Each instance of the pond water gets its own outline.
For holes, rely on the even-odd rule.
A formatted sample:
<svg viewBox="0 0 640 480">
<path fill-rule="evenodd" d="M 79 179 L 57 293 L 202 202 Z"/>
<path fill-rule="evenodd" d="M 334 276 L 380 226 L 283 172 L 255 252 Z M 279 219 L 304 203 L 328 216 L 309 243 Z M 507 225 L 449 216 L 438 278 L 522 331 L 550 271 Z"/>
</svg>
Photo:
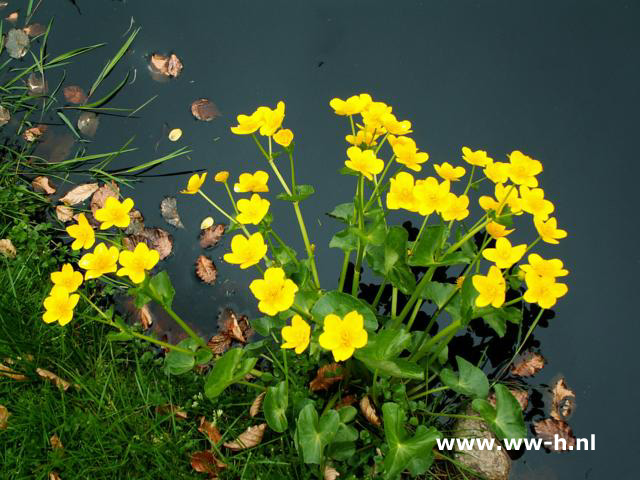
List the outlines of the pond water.
<svg viewBox="0 0 640 480">
<path fill-rule="evenodd" d="M 132 48 L 112 75 L 112 86 L 130 69 L 136 69 L 135 82 L 120 93 L 111 106 L 137 106 L 155 94 L 160 96 L 133 119 L 103 116 L 89 153 L 110 151 L 134 136 L 138 151 L 119 160 L 121 166 L 141 163 L 187 145 L 193 152 L 154 169 L 151 174 L 227 169 L 232 175 L 267 167 L 250 139 L 228 133 L 237 113 L 250 113 L 257 105 L 274 105 L 281 99 L 287 103 L 286 126 L 295 130 L 298 181 L 313 184 L 318 194 L 302 205 L 312 241 L 316 242 L 321 281 L 327 285 L 336 283 L 343 254 L 326 246 L 338 225 L 324 214 L 353 195 L 353 177 L 335 175 L 345 158 L 346 120 L 333 115 L 327 101 L 365 91 L 394 106 L 394 113 L 413 122 L 416 142 L 436 161 L 458 162 L 462 144 L 485 149 L 498 158 L 517 148 L 544 162 L 543 187 L 556 206 L 561 226 L 570 232 L 561 245 L 540 247 L 541 254 L 562 258 L 570 270 L 570 293 L 558 303 L 554 317 L 534 336 L 549 364 L 534 380 L 548 385 L 560 373 L 577 393 L 577 409 L 570 422 L 577 437 L 596 435 L 596 451 L 555 454 L 528 451 L 514 466 L 513 479 L 633 479 L 633 455 L 640 453 L 640 440 L 631 434 L 639 427 L 636 410 L 640 397 L 635 371 L 639 325 L 632 300 L 636 292 L 639 255 L 632 250 L 637 242 L 637 185 L 640 169 L 635 158 L 640 64 L 638 60 L 640 3 L 623 1 L 509 1 L 355 2 L 214 2 L 157 0 L 153 2 L 44 2 L 34 19 L 45 24 L 53 15 L 52 54 L 103 41 L 109 45 L 88 55 L 67 70 L 67 83 L 90 87 L 106 59 L 120 47 L 131 24 L 143 27 Z M 194 261 L 201 252 L 197 240 L 201 220 L 210 214 L 201 198 L 177 195 L 189 176 L 185 175 L 148 177 L 130 193 L 148 224 L 169 229 L 175 238 L 174 254 L 165 262 L 178 291 L 175 308 L 207 335 L 215 331 L 217 312 L 225 305 L 252 316 L 255 312 L 246 284 L 254 276 L 220 261 L 225 244 L 209 252 L 219 268 L 219 281 L 212 287 L 201 284 L 194 275 Z M 154 82 L 146 68 L 152 52 L 177 53 L 185 64 L 181 77 L 165 83 Z M 303 247 L 287 204 L 273 202 L 277 230 L 294 246 Z M 195 121 L 188 106 L 202 96 L 215 102 L 223 116 L 209 123 Z M 158 211 L 161 199 L 175 195 L 185 229 L 177 230 L 165 224 Z M 181 127 L 184 136 L 175 144 L 166 140 L 169 128 Z M 208 192 L 225 205 L 225 197 L 209 183 Z M 518 233 L 525 242 L 534 233 L 523 228 Z"/>
</svg>

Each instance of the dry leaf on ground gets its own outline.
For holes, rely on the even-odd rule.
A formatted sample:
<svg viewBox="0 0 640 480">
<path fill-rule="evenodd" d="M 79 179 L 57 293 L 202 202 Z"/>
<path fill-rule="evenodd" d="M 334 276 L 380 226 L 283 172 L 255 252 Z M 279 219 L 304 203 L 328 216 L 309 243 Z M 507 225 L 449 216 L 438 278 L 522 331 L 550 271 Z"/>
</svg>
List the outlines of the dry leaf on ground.
<svg viewBox="0 0 640 480">
<path fill-rule="evenodd" d="M 200 451 L 192 454 L 190 458 L 190 462 L 193 469 L 197 472 L 211 474 L 210 479 L 218 479 L 217 475 L 220 470 L 226 468 L 227 465 L 222 462 L 215 457 L 211 451 Z"/>
<path fill-rule="evenodd" d="M 10 57 L 17 59 L 24 57 L 27 53 L 29 48 L 30 42 L 29 36 L 21 29 L 12 29 L 8 31 L 5 41 L 5 47 Z"/>
<path fill-rule="evenodd" d="M 230 308 L 223 309 L 218 318 L 219 333 L 227 335 L 232 339 L 245 344 L 247 340 L 253 333 L 246 315 L 239 316 Z"/>
<path fill-rule="evenodd" d="M 71 207 L 64 205 L 58 205 L 55 210 L 56 216 L 60 221 L 64 223 L 68 222 L 72 220 L 74 216 L 73 210 Z"/>
<path fill-rule="evenodd" d="M 17 252 L 11 240 L 9 239 L 0 239 L 0 254 L 6 257 L 11 258 L 16 258 Z"/>
<path fill-rule="evenodd" d="M 208 227 L 202 230 L 200 236 L 199 240 L 201 248 L 208 248 L 213 247 L 218 244 L 223 235 L 225 231 L 225 225 L 221 224 L 216 224 L 218 225 Z"/>
<path fill-rule="evenodd" d="M 88 137 L 93 137 L 96 133 L 99 126 L 99 119 L 97 115 L 93 112 L 84 112 L 78 117 L 77 126 L 79 131 L 84 135 Z"/>
<path fill-rule="evenodd" d="M 64 447 L 58 435 L 55 434 L 50 437 L 50 443 L 53 450 L 62 450 Z"/>
<path fill-rule="evenodd" d="M 169 404 L 161 405 L 155 407 L 156 413 L 161 414 L 170 414 L 174 415 L 178 419 L 185 420 L 188 418 L 188 414 L 184 411 L 173 405 Z"/>
<path fill-rule="evenodd" d="M 120 193 L 118 185 L 113 181 L 109 184 L 104 184 L 96 189 L 91 200 L 91 210 L 94 215 L 97 210 L 103 208 L 108 197 L 113 197 L 117 199 L 119 198 Z"/>
<path fill-rule="evenodd" d="M 53 471 L 49 473 L 49 480 L 61 480 L 61 478 L 59 474 L 57 472 Z"/>
<path fill-rule="evenodd" d="M 546 419 L 534 422 L 534 429 L 537 436 L 543 440 L 543 442 L 551 442 L 551 444 L 545 444 L 544 447 L 548 450 L 558 452 L 569 451 L 569 447 L 575 447 L 576 439 L 569 425 L 564 421 L 553 418 L 548 418 Z M 559 439 L 564 439 L 566 442 L 566 449 L 563 449 L 562 442 L 559 442 L 558 449 L 555 448 L 555 435 L 557 434 Z"/>
<path fill-rule="evenodd" d="M 23 133 L 23 137 L 25 141 L 29 142 L 33 142 L 37 140 L 45 133 L 47 129 L 47 125 L 38 125 L 28 129 Z"/>
<path fill-rule="evenodd" d="M 49 178 L 45 176 L 39 176 L 32 180 L 32 186 L 34 190 L 39 193 L 44 193 L 48 195 L 56 192 L 56 188 L 51 182 Z"/>
<path fill-rule="evenodd" d="M 48 370 L 40 368 L 36 368 L 36 372 L 40 377 L 50 381 L 54 383 L 57 387 L 62 389 L 65 391 L 72 385 L 68 381 L 64 380 L 54 373 Z"/>
<path fill-rule="evenodd" d="M 11 414 L 10 413 L 6 407 L 2 405 L 0 405 L 0 430 L 3 430 L 7 428 L 8 424 L 8 419 Z"/>
<path fill-rule="evenodd" d="M 353 405 L 357 401 L 357 397 L 355 395 L 349 394 L 350 395 L 343 396 L 336 404 L 334 408 L 336 410 L 338 410 L 344 407 Z"/>
<path fill-rule="evenodd" d="M 262 392 L 253 401 L 249 411 L 251 417 L 255 417 L 259 412 L 262 406 L 266 392 Z"/>
<path fill-rule="evenodd" d="M 340 473 L 333 467 L 326 465 L 323 474 L 324 480 L 336 480 L 340 475 Z"/>
<path fill-rule="evenodd" d="M 333 363 L 322 366 L 318 370 L 316 376 L 310 383 L 310 389 L 313 391 L 327 390 L 332 385 L 342 380 L 343 379 L 342 368 L 338 363 Z"/>
<path fill-rule="evenodd" d="M 552 402 L 550 414 L 552 418 L 559 420 L 567 420 L 571 415 L 575 407 L 575 401 L 576 399 L 575 392 L 566 385 L 564 378 L 559 378 L 552 387 Z"/>
<path fill-rule="evenodd" d="M 175 197 L 165 197 L 160 204 L 160 208 L 161 214 L 164 220 L 171 225 L 177 228 L 185 228 L 180 218 L 177 208 L 177 201 Z"/>
<path fill-rule="evenodd" d="M 183 68 L 183 65 L 179 57 L 174 54 L 167 56 L 156 53 L 151 55 L 150 64 L 150 68 L 154 73 L 158 73 L 167 77 L 175 77 L 179 76 Z"/>
<path fill-rule="evenodd" d="M 518 376 L 525 377 L 534 375 L 544 367 L 545 363 L 545 359 L 540 354 L 532 352 L 527 352 L 518 358 L 511 369 L 511 374 Z"/>
<path fill-rule="evenodd" d="M 206 419 L 203 415 L 200 419 L 200 424 L 198 430 L 202 433 L 206 435 L 212 443 L 217 444 L 221 440 L 222 436 L 216 426 L 212 423 L 206 420 Z"/>
<path fill-rule="evenodd" d="M 141 325 L 144 330 L 148 329 L 153 323 L 153 318 L 148 304 L 146 304 L 141 308 L 137 310 L 135 315 L 136 319 Z"/>
<path fill-rule="evenodd" d="M 78 86 L 73 85 L 71 86 L 67 86 L 63 89 L 63 93 L 66 100 L 70 103 L 79 105 L 84 104 L 87 100 L 87 96 L 85 92 L 82 88 Z"/>
<path fill-rule="evenodd" d="M 93 194 L 94 198 L 99 189 L 97 183 L 88 183 L 79 185 L 73 188 L 69 191 L 62 197 L 58 200 L 68 206 L 73 206 L 83 202 Z"/>
<path fill-rule="evenodd" d="M 360 409 L 363 415 L 367 420 L 370 423 L 375 426 L 380 426 L 381 424 L 380 418 L 378 416 L 375 409 L 372 404 L 368 396 L 364 396 L 360 401 Z"/>
<path fill-rule="evenodd" d="M 195 118 L 201 121 L 211 121 L 219 116 L 220 116 L 220 112 L 214 103 L 207 99 L 201 98 L 193 102 L 191 106 L 191 112 Z"/>
<path fill-rule="evenodd" d="M 233 441 L 224 443 L 225 447 L 233 451 L 238 451 L 254 447 L 261 443 L 267 424 L 265 423 L 255 426 L 249 427 Z"/>
</svg>

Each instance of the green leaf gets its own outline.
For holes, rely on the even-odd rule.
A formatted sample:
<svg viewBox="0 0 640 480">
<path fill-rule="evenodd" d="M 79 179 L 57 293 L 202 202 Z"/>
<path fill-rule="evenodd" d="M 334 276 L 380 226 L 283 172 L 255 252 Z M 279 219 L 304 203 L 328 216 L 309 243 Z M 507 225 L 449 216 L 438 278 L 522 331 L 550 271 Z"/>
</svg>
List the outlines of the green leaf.
<svg viewBox="0 0 640 480">
<path fill-rule="evenodd" d="M 455 284 L 443 283 L 432 281 L 427 284 L 423 289 L 420 296 L 424 299 L 432 301 L 439 308 L 443 308 L 446 301 L 455 290 L 456 286 Z"/>
<path fill-rule="evenodd" d="M 456 356 L 456 360 L 458 367 L 458 374 L 454 373 L 451 369 L 445 368 L 441 370 L 440 375 L 442 382 L 456 392 L 470 397 L 483 398 L 487 397 L 489 390 L 489 383 L 487 378 L 482 370 L 461 357 Z"/>
<path fill-rule="evenodd" d="M 358 247 L 358 237 L 351 227 L 349 227 L 335 234 L 330 241 L 329 246 L 331 248 L 338 248 L 346 252 L 354 250 Z"/>
<path fill-rule="evenodd" d="M 368 246 L 365 252 L 365 259 L 374 272 L 387 278 L 395 288 L 396 287 L 405 294 L 409 294 L 415 289 L 416 283 L 414 274 L 406 264 L 408 233 L 403 227 L 393 226 L 388 230 L 383 246 Z"/>
<path fill-rule="evenodd" d="M 172 303 L 175 293 L 170 277 L 166 271 L 162 271 L 150 278 L 149 284 L 149 288 L 153 294 L 156 296 L 163 305 L 170 307 Z"/>
<path fill-rule="evenodd" d="M 118 332 L 109 332 L 106 337 L 108 341 L 129 341 L 133 339 L 134 337 L 133 335 L 125 331 L 120 331 Z"/>
<path fill-rule="evenodd" d="M 178 352 L 171 349 L 165 358 L 165 371 L 172 375 L 181 375 L 191 370 L 195 365 L 195 355 Z M 198 349 L 198 344 L 193 338 L 188 338 L 179 342 L 177 346 L 194 352 Z"/>
<path fill-rule="evenodd" d="M 483 399 L 475 399 L 472 403 L 473 409 L 480 414 L 500 440 L 507 438 L 526 438 L 526 429 L 522 411 L 520 405 L 517 400 L 505 386 L 501 384 L 495 384 L 494 389 L 496 397 L 496 406 L 495 408 L 487 401 Z"/>
<path fill-rule="evenodd" d="M 337 410 L 340 417 L 340 421 L 345 424 L 346 424 L 354 420 L 357 414 L 357 409 L 352 406 L 345 406 Z"/>
<path fill-rule="evenodd" d="M 204 389 L 208 398 L 216 398 L 229 386 L 238 381 L 243 379 L 246 374 L 252 369 L 257 361 L 257 358 L 243 358 L 244 350 L 239 348 L 232 348 L 216 361 L 211 371 L 206 378 Z"/>
<path fill-rule="evenodd" d="M 417 244 L 413 246 L 412 254 L 409 258 L 409 265 L 427 267 L 436 264 L 435 260 L 435 256 L 442 243 L 444 235 L 445 235 L 447 230 L 445 226 L 428 226 L 424 231 L 422 236 Z"/>
<path fill-rule="evenodd" d="M 364 328 L 370 332 L 376 331 L 378 324 L 377 319 L 375 314 L 368 304 L 348 294 L 337 291 L 329 291 L 319 298 L 311 310 L 311 313 L 315 321 L 321 325 L 324 323 L 324 319 L 326 315 L 333 313 L 341 317 L 354 310 L 361 314 L 364 318 Z"/>
<path fill-rule="evenodd" d="M 475 300 L 478 294 L 472 283 L 472 275 L 467 275 L 460 289 L 459 293 L 454 296 L 445 309 L 451 315 L 454 320 L 460 320 L 463 326 L 467 326 L 473 317 L 473 309 L 475 304 Z"/>
<path fill-rule="evenodd" d="M 410 468 L 412 475 L 424 474 L 433 463 L 433 448 L 437 440 L 442 435 L 433 427 L 427 428 L 423 425 L 418 426 L 413 437 L 409 437 L 403 426 L 405 419 L 405 412 L 395 403 L 385 403 L 382 407 L 384 423 L 385 439 L 390 448 L 383 463 L 384 478 L 390 480 L 398 478 L 405 469 Z"/>
<path fill-rule="evenodd" d="M 260 335 L 264 337 L 268 337 L 272 329 L 276 327 L 276 321 L 273 317 L 269 317 L 265 316 L 250 320 L 251 327 Z"/>
<path fill-rule="evenodd" d="M 353 427 L 342 422 L 339 425 L 335 436 L 327 449 L 327 456 L 339 461 L 347 460 L 355 454 L 355 443 L 359 436 L 358 431 Z"/>
<path fill-rule="evenodd" d="M 446 266 L 462 264 L 469 264 L 473 259 L 476 255 L 470 255 L 464 251 L 458 250 L 443 256 L 433 263 L 433 265 L 442 266 Z"/>
<path fill-rule="evenodd" d="M 207 363 L 212 359 L 213 355 L 212 351 L 210 349 L 206 348 L 199 348 L 196 352 L 195 359 L 195 363 L 198 365 L 203 365 Z"/>
<path fill-rule="evenodd" d="M 324 449 L 333 439 L 337 433 L 340 422 L 339 414 L 335 410 L 331 409 L 326 412 L 318 420 L 318 414 L 313 404 L 307 404 L 300 412 L 298 417 L 296 435 L 298 447 L 302 450 L 303 458 L 305 463 L 319 464 L 322 462 Z"/>
<path fill-rule="evenodd" d="M 376 333 L 370 334 L 367 345 L 360 349 L 356 350 L 354 357 L 361 361 L 372 371 L 378 371 L 379 374 L 400 378 L 407 378 L 420 380 L 424 378 L 424 369 L 415 363 L 403 358 L 396 358 L 409 346 L 412 336 L 403 329 L 386 329 Z"/>
<path fill-rule="evenodd" d="M 269 387 L 266 394 L 263 405 L 263 410 L 266 421 L 270 428 L 279 433 L 283 432 L 288 428 L 288 423 L 286 413 L 288 405 L 287 384 L 285 380 L 273 387 Z"/>
<path fill-rule="evenodd" d="M 284 193 L 277 194 L 277 198 L 284 201 L 295 202 L 299 202 L 309 197 L 315 193 L 313 186 L 309 185 L 296 185 L 291 195 Z"/>
<path fill-rule="evenodd" d="M 507 327 L 507 322 L 518 324 L 522 321 L 522 312 L 519 308 L 513 307 L 506 307 L 496 308 L 490 306 L 481 308 L 473 312 L 473 318 L 482 317 L 486 324 L 490 326 L 497 333 L 499 337 L 503 337 L 505 335 Z"/>
<path fill-rule="evenodd" d="M 349 202 L 351 203 L 346 203 L 340 204 L 335 207 L 333 211 L 329 212 L 327 215 L 331 217 L 342 221 L 348 224 L 350 223 L 354 213 L 354 202 Z"/>
</svg>

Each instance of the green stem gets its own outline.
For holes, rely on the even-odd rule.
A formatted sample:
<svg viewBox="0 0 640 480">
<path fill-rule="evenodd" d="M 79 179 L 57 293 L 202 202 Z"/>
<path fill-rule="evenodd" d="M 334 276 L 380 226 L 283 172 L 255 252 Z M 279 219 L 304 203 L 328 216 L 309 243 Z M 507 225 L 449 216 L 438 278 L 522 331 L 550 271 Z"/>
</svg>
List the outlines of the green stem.
<svg viewBox="0 0 640 480">
<path fill-rule="evenodd" d="M 269 230 L 269 235 L 274 237 L 278 243 L 285 251 L 289 257 L 297 266 L 299 265 L 299 261 L 287 246 L 278 234 L 273 230 Z"/>
<path fill-rule="evenodd" d="M 398 293 L 398 290 L 395 286 L 392 289 L 392 296 L 391 315 L 393 320 L 396 316 L 397 308 Z"/>
<path fill-rule="evenodd" d="M 363 239 L 359 237 L 358 242 L 358 247 L 356 261 L 353 278 L 351 294 L 357 297 L 360 277 L 360 273 L 364 252 L 365 245 Z M 358 225 L 362 233 L 364 227 L 364 213 L 363 209 L 364 189 L 364 178 L 362 174 L 360 174 L 357 186 L 358 208 Z"/>
<path fill-rule="evenodd" d="M 378 374 L 378 369 L 375 369 L 374 372 L 372 383 L 371 394 L 374 404 L 377 404 L 377 394 L 376 390 Z"/>
<path fill-rule="evenodd" d="M 209 203 L 219 212 L 225 216 L 232 224 L 237 224 L 248 237 L 250 235 L 248 231 L 245 226 L 241 224 L 234 218 L 230 215 L 223 209 L 220 207 L 204 193 L 200 190 L 197 192 Z"/>
<path fill-rule="evenodd" d="M 158 297 L 147 287 L 144 293 L 150 297 L 163 308 L 166 312 L 183 330 L 188 335 L 202 347 L 207 348 L 207 343 L 194 331 L 188 326 L 184 320 L 173 311 L 171 307 L 167 305 Z"/>
<path fill-rule="evenodd" d="M 472 169 L 470 175 L 469 180 L 465 189 L 463 195 L 466 195 L 468 192 L 472 184 L 473 178 L 475 172 L 476 166 L 474 165 L 473 164 Z"/>
<path fill-rule="evenodd" d="M 409 396 L 409 400 L 414 400 L 419 398 L 428 396 L 430 394 L 440 392 L 448 389 L 450 388 L 446 386 L 442 386 L 436 388 L 419 393 L 410 397 Z"/>
<path fill-rule="evenodd" d="M 381 299 L 384 290 L 387 284 L 387 280 L 385 277 L 380 285 L 373 302 L 372 305 L 373 308 L 376 308 Z"/>
<path fill-rule="evenodd" d="M 417 246 L 420 239 L 427 224 L 428 218 L 429 220 L 429 215 L 425 215 L 423 222 L 416 238 L 416 239 L 413 244 L 413 248 L 412 248 L 410 253 L 412 253 L 413 249 Z"/>
<path fill-rule="evenodd" d="M 420 412 L 431 416 L 439 416 L 451 418 L 464 419 L 479 420 L 483 420 L 483 418 L 479 416 L 473 416 L 458 414 L 453 414 L 439 413 L 426 411 L 422 411 Z"/>
<path fill-rule="evenodd" d="M 377 195 L 381 185 L 395 157 L 395 155 L 393 155 L 385 167 L 380 177 L 377 181 L 375 187 L 369 200 L 364 208 L 366 212 L 375 199 Z"/>
<path fill-rule="evenodd" d="M 425 355 L 430 349 L 430 348 L 436 344 L 445 337 L 455 333 L 461 328 L 462 324 L 461 320 L 459 319 L 454 321 L 449 325 L 432 337 L 425 343 L 418 347 L 412 356 L 411 360 L 417 361 Z"/>
<path fill-rule="evenodd" d="M 239 213 L 236 203 L 233 198 L 233 196 L 229 186 L 227 182 L 225 180 L 224 185 L 226 190 L 234 210 L 235 214 L 238 215 Z"/>
<path fill-rule="evenodd" d="M 419 299 L 414 306 L 414 308 L 407 324 L 407 331 L 410 331 L 414 321 L 423 303 L 423 299 Z"/>
<path fill-rule="evenodd" d="M 292 188 L 294 192 L 296 189 L 295 171 L 293 155 L 291 151 L 289 151 L 290 166 L 291 174 L 291 178 Z"/>
<path fill-rule="evenodd" d="M 344 288 L 344 284 L 346 279 L 346 275 L 348 268 L 351 252 L 351 250 L 347 251 L 345 251 L 344 256 L 344 258 L 342 268 L 339 280 L 339 283 L 338 290 L 342 292 Z"/>
<path fill-rule="evenodd" d="M 260 390 L 262 392 L 266 390 L 265 387 L 260 386 L 256 384 L 247 381 L 241 380 L 234 382 L 240 384 Z"/>
</svg>

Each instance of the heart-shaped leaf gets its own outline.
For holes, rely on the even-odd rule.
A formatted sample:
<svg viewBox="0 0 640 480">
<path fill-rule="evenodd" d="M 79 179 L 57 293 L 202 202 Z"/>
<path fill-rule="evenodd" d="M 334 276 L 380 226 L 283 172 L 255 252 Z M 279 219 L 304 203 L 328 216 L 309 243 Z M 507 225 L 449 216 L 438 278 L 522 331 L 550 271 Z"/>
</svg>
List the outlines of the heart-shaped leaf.
<svg viewBox="0 0 640 480">
<path fill-rule="evenodd" d="M 302 450 L 303 458 L 305 463 L 321 464 L 325 447 L 333 440 L 338 430 L 340 423 L 339 413 L 331 409 L 326 412 L 319 418 L 316 410 L 313 404 L 307 404 L 300 412 L 297 422 L 296 436 L 298 448 Z"/>
<path fill-rule="evenodd" d="M 230 385 L 244 378 L 254 366 L 258 358 L 243 358 L 244 350 L 239 348 L 232 348 L 216 361 L 211 371 L 206 378 L 204 389 L 208 398 L 214 398 L 218 396 Z"/>
<path fill-rule="evenodd" d="M 375 314 L 368 304 L 348 294 L 335 290 L 337 291 L 329 291 L 319 298 L 311 310 L 311 313 L 316 323 L 323 324 L 325 316 L 331 313 L 343 317 L 348 313 L 355 310 L 364 317 L 364 328 L 370 332 L 376 331 L 378 324 L 377 319 Z"/>
<path fill-rule="evenodd" d="M 470 397 L 483 398 L 487 397 L 489 390 L 489 383 L 487 378 L 482 370 L 461 357 L 456 356 L 456 360 L 458 367 L 458 374 L 454 373 L 450 368 L 443 368 L 440 373 L 440 377 L 443 383 L 456 392 Z"/>
<path fill-rule="evenodd" d="M 275 386 L 267 389 L 266 397 L 264 398 L 263 409 L 266 421 L 270 428 L 279 433 L 283 432 L 287 429 L 288 423 L 286 414 L 288 403 L 287 386 L 286 381 L 282 381 Z"/>
<path fill-rule="evenodd" d="M 500 384 L 495 384 L 494 389 L 496 400 L 496 407 L 494 408 L 488 401 L 479 398 L 474 400 L 472 404 L 473 409 L 488 423 L 491 429 L 499 439 L 512 438 L 514 439 L 526 437 L 526 430 L 522 410 L 520 405 L 508 388 Z"/>
</svg>

